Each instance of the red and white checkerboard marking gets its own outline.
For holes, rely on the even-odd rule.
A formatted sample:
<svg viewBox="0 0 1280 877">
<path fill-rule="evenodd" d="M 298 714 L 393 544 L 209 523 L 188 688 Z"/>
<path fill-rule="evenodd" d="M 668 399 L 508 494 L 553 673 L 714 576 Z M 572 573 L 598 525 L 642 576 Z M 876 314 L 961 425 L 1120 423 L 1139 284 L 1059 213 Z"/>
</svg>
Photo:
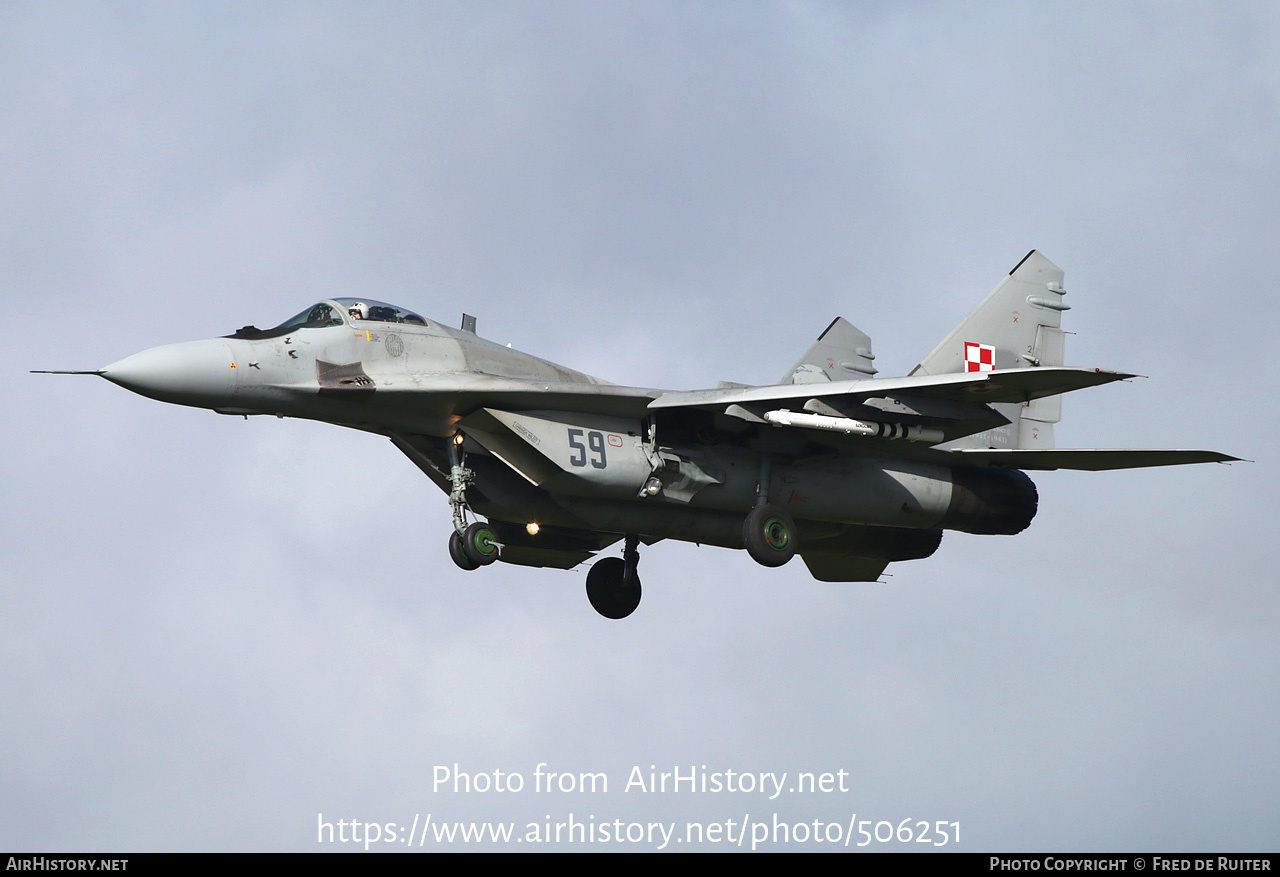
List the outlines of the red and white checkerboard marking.
<svg viewBox="0 0 1280 877">
<path fill-rule="evenodd" d="M 989 371 L 994 369 L 995 351 L 994 346 L 971 342 L 964 342 L 965 372 Z"/>
</svg>

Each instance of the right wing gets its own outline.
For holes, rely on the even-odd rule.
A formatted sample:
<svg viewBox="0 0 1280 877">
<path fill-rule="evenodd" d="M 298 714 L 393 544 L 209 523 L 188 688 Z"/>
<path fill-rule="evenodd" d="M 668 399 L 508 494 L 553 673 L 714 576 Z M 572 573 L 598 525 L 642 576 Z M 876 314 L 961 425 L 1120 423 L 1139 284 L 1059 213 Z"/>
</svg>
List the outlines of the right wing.
<svg viewBox="0 0 1280 877">
<path fill-rule="evenodd" d="M 688 408 L 721 411 L 731 405 L 749 406 L 794 404 L 798 400 L 817 398 L 837 404 L 842 401 L 854 403 L 895 393 L 901 393 L 946 401 L 979 403 L 1022 402 L 1135 377 L 1126 373 L 1060 366 L 1056 367 L 1021 368 L 893 378 L 739 388 L 668 392 L 660 394 L 647 406 L 651 409 Z"/>
<path fill-rule="evenodd" d="M 1052 470 L 1063 469 L 1100 471 L 1212 462 L 1234 462 L 1242 459 L 1217 452 L 1199 450 L 1106 449 L 964 449 L 947 452 L 956 455 L 959 462 L 971 461 L 993 467 L 1029 470 Z"/>
</svg>

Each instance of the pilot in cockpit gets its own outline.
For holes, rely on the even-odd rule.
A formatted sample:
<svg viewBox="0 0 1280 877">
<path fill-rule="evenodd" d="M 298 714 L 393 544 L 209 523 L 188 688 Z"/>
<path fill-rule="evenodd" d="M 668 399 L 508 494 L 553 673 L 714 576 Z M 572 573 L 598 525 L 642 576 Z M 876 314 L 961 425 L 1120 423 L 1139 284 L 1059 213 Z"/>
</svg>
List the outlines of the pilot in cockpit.
<svg viewBox="0 0 1280 877">
<path fill-rule="evenodd" d="M 366 304 L 362 302 L 355 302 L 349 306 L 348 312 L 352 320 L 364 320 L 368 318 L 368 308 Z"/>
</svg>

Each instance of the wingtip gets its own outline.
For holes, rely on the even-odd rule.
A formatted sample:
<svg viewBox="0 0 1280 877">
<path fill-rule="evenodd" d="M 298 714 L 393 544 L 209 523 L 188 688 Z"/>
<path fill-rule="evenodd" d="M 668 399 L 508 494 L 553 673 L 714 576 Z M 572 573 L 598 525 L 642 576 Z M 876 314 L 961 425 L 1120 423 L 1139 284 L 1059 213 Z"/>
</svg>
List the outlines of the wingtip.
<svg viewBox="0 0 1280 877">
<path fill-rule="evenodd" d="M 1112 380 L 1128 381 L 1135 378 L 1146 378 L 1149 376 L 1138 374 L 1125 372 L 1109 369 L 1095 367 L 1091 369 L 1086 368 L 1085 371 L 1091 371 L 1098 374 L 1106 375 Z"/>
</svg>

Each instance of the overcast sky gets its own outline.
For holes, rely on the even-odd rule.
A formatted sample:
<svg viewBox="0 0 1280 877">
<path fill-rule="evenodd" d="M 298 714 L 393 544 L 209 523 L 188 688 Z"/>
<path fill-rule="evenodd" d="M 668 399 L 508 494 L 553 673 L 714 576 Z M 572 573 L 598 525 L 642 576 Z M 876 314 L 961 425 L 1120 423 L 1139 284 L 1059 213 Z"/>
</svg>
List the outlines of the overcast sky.
<svg viewBox="0 0 1280 877">
<path fill-rule="evenodd" d="M 1277 595 L 1276 247 L 1280 230 L 1280 14 L 1268 3 L 64 3 L 0 1 L 0 292 L 10 319 L 0 469 L 0 848 L 35 850 L 317 850 L 317 820 L 433 820 L 580 821 L 872 820 L 960 822 L 960 850 L 1276 850 L 1280 843 L 1280 599 Z M 584 599 L 585 573 L 497 566 L 465 574 L 448 560 L 446 499 L 385 439 L 310 422 L 230 418 L 146 400 L 99 379 L 28 375 L 29 368 L 96 368 L 147 347 L 276 324 L 324 296 L 384 299 L 454 325 L 466 309 L 484 336 L 619 383 L 678 388 L 776 380 L 836 314 L 872 335 L 882 375 L 904 374 L 1033 247 L 1066 270 L 1067 363 L 1149 376 L 1069 396 L 1057 434 L 1060 447 L 1209 447 L 1257 462 L 1128 472 L 1039 474 L 1040 516 L 1017 538 L 948 533 L 934 558 L 890 566 L 888 584 L 818 584 L 799 561 L 768 571 L 740 552 L 664 542 L 643 551 L 644 602 L 625 622 L 602 620 Z M 623 790 L 633 765 L 665 771 L 848 772 L 847 793 L 656 794 Z M 523 774 L 522 793 L 456 794 L 431 788 L 436 765 Z M 535 794 L 534 770 L 606 773 L 607 794 Z"/>
</svg>

